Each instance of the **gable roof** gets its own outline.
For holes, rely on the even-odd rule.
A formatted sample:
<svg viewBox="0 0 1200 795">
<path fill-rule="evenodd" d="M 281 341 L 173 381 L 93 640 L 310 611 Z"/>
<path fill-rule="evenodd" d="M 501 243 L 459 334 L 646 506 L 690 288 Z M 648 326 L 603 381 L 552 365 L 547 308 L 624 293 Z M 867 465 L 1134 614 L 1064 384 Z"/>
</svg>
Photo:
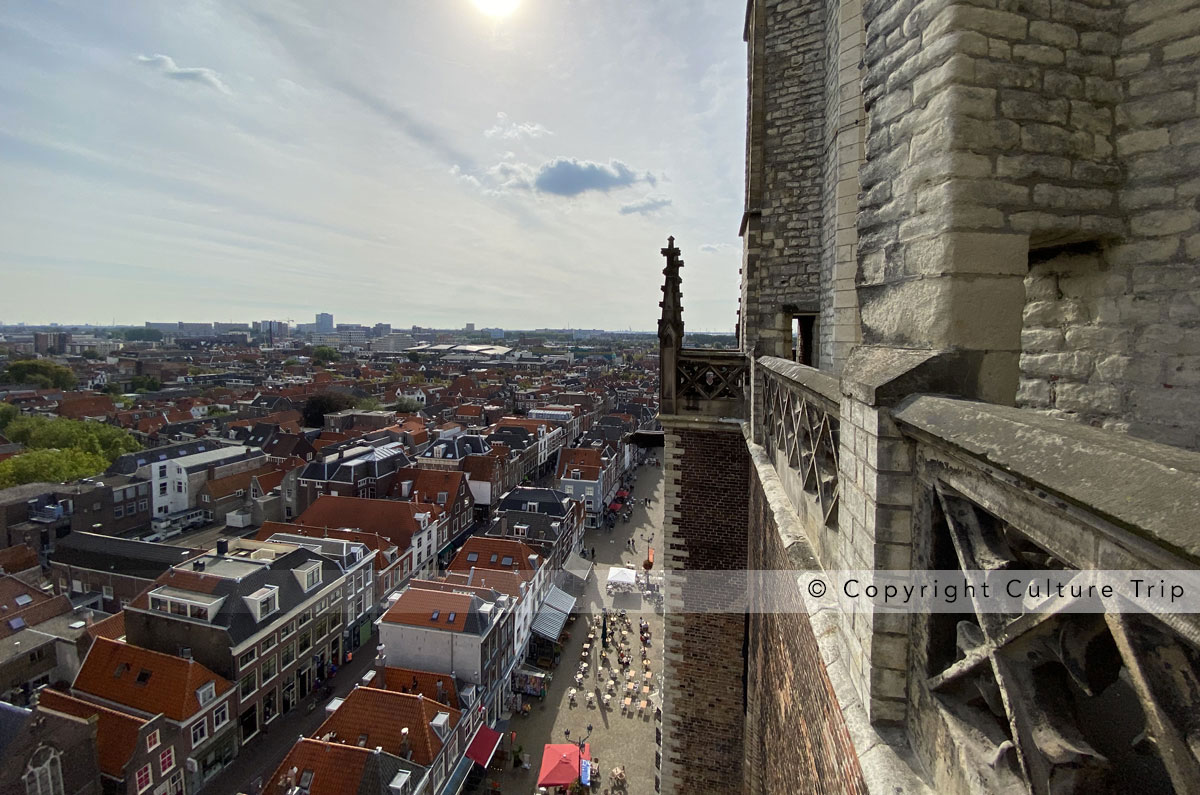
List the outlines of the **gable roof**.
<svg viewBox="0 0 1200 795">
<path fill-rule="evenodd" d="M 532 577 L 538 567 L 529 561 L 530 556 L 541 558 L 529 546 L 517 540 L 479 536 L 473 536 L 468 538 L 447 567 L 449 571 L 467 573 L 473 568 L 503 571 L 518 571 L 526 578 Z M 510 563 L 504 564 L 505 559 Z"/>
<path fill-rule="evenodd" d="M 153 715 L 161 713 L 174 721 L 184 722 L 202 709 L 196 691 L 209 682 L 214 682 L 217 697 L 230 690 L 234 685 L 197 662 L 153 651 L 99 636 L 94 642 L 73 684 L 74 690 Z"/>
<path fill-rule="evenodd" d="M 342 496 L 322 495 L 296 519 L 296 524 L 312 527 L 336 529 L 346 528 L 376 533 L 391 540 L 402 550 L 409 548 L 412 542 L 412 535 L 421 529 L 416 515 L 422 513 L 437 515 L 438 509 L 434 506 L 420 503 Z"/>
<path fill-rule="evenodd" d="M 200 491 L 209 493 L 213 499 L 219 500 L 235 494 L 238 491 L 249 492 L 251 481 L 257 476 L 267 476 L 279 471 L 276 464 L 271 463 L 258 468 L 219 478 L 215 478 L 206 482 Z"/>
<path fill-rule="evenodd" d="M 456 632 L 468 632 L 468 619 L 477 612 L 480 604 L 477 598 L 467 594 L 428 590 L 409 586 L 381 618 L 382 622 Z M 478 630 L 477 622 L 473 622 L 474 630 Z"/>
<path fill-rule="evenodd" d="M 341 705 L 320 727 L 315 734 L 321 738 L 332 732 L 334 740 L 370 748 L 382 747 L 383 751 L 398 756 L 406 756 L 402 730 L 408 728 L 408 749 L 412 752 L 411 761 L 424 766 L 432 765 L 444 743 L 430 724 L 439 712 L 449 713 L 449 728 L 456 726 L 460 716 L 458 709 L 418 695 L 370 687 L 357 687 L 350 691 Z"/>
<path fill-rule="evenodd" d="M 389 792 L 387 784 L 399 771 L 414 768 L 411 763 L 386 753 L 375 754 L 374 749 L 302 737 L 292 748 L 268 781 L 264 792 L 287 792 L 308 776 L 307 795 L 383 795 Z"/>
<path fill-rule="evenodd" d="M 100 768 L 103 773 L 122 780 L 126 774 L 125 768 L 137 749 L 140 731 L 147 721 L 138 717 L 83 700 L 70 695 L 46 688 L 39 693 L 38 706 L 44 708 L 86 719 L 96 715 L 98 719 L 96 738 Z"/>
<path fill-rule="evenodd" d="M 413 494 L 418 495 L 423 502 L 445 505 L 453 502 L 460 491 L 466 491 L 468 497 L 470 493 L 466 486 L 468 480 L 466 473 L 456 470 L 448 470 L 417 468 L 410 467 L 398 471 L 396 479 L 393 484 L 391 496 L 397 499 L 410 499 Z M 410 498 L 403 497 L 404 483 L 411 481 Z M 438 500 L 441 493 L 446 493 L 447 497 L 445 503 Z"/>
</svg>

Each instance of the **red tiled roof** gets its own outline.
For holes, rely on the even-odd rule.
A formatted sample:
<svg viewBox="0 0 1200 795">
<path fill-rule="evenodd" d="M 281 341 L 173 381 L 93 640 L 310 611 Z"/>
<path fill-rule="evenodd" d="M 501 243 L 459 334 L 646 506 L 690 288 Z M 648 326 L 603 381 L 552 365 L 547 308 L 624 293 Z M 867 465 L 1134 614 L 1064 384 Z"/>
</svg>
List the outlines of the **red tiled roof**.
<svg viewBox="0 0 1200 795">
<path fill-rule="evenodd" d="M 517 570 L 527 577 L 531 577 L 537 568 L 528 560 L 530 556 L 540 557 L 528 546 L 522 542 L 511 539 L 494 538 L 479 536 L 473 536 L 468 538 L 449 565 L 447 570 L 457 572 L 469 572 L 471 568 L 507 571 Z M 507 557 L 512 558 L 511 565 L 504 566 L 499 562 Z M 477 554 L 477 560 L 467 560 L 471 554 Z"/>
<path fill-rule="evenodd" d="M 73 690 L 81 692 L 151 714 L 163 713 L 173 721 L 185 721 L 202 709 L 195 692 L 208 682 L 214 682 L 218 697 L 234 686 L 198 662 L 160 653 L 101 637 L 95 640 L 74 682 Z"/>
<path fill-rule="evenodd" d="M 447 504 L 453 503 L 468 479 L 464 472 L 455 470 L 440 470 L 409 467 L 398 470 L 392 489 L 391 497 L 402 499 L 403 482 L 412 481 L 411 494 L 417 494 L 424 502 L 437 503 L 438 495 L 444 491 L 447 495 Z"/>
<path fill-rule="evenodd" d="M 93 639 L 102 637 L 114 640 L 122 640 L 126 635 L 125 622 L 125 614 L 123 610 L 115 614 L 93 624 L 86 630 Z"/>
<path fill-rule="evenodd" d="M 428 512 L 435 515 L 438 510 L 436 506 L 418 503 L 378 499 L 322 495 L 296 519 L 296 523 L 311 527 L 356 529 L 376 533 L 390 539 L 403 551 L 411 546 L 412 535 L 421 530 L 414 514 Z"/>
<path fill-rule="evenodd" d="M 383 615 L 382 620 L 389 623 L 440 629 L 449 631 L 462 632 L 465 628 L 466 620 L 473 597 L 465 594 L 410 588 L 401 594 L 399 598 Z M 435 611 L 438 615 L 437 619 L 433 618 Z M 455 620 L 449 620 L 452 613 Z"/>
<path fill-rule="evenodd" d="M 452 730 L 460 718 L 458 709 L 418 695 L 370 687 L 358 687 L 350 691 L 343 703 L 315 732 L 315 736 L 322 737 L 330 733 L 335 734 L 332 739 L 369 748 L 381 747 L 384 752 L 403 757 L 406 753 L 402 730 L 408 728 L 407 740 L 413 762 L 426 766 L 432 764 L 444 744 L 430 724 L 439 712 L 449 712 L 449 724 Z"/>
<path fill-rule="evenodd" d="M 306 772 L 312 771 L 312 778 L 307 791 L 308 795 L 359 795 L 363 770 L 374 749 L 306 738 L 296 743 L 269 780 L 266 792 L 287 792 L 289 787 L 295 787 Z M 294 775 L 289 772 L 295 769 Z"/>
<path fill-rule="evenodd" d="M 125 779 L 125 768 L 137 749 L 139 734 L 146 721 L 140 718 L 99 705 L 48 688 L 41 691 L 38 698 L 38 706 L 44 708 L 86 719 L 94 715 L 98 717 L 96 740 L 101 771 L 105 774 L 118 779 Z"/>
<path fill-rule="evenodd" d="M 423 694 L 427 698 L 452 706 L 459 703 L 454 678 L 447 674 L 430 672 L 413 669 L 386 666 L 381 675 L 373 682 L 373 686 L 400 692 Z M 438 698 L 438 683 L 442 684 L 442 698 Z"/>
<path fill-rule="evenodd" d="M 515 597 L 519 598 L 523 595 L 522 586 L 528 578 L 516 572 L 496 569 L 481 569 L 477 568 L 473 576 L 468 572 L 450 572 L 443 577 L 443 581 L 451 585 L 490 589 Z"/>
</svg>

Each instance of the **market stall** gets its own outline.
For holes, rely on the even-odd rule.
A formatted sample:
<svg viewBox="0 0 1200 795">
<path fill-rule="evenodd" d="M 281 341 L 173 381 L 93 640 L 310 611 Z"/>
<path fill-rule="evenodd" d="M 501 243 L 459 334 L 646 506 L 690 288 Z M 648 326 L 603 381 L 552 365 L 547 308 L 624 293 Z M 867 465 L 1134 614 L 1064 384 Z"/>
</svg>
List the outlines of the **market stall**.
<svg viewBox="0 0 1200 795">
<path fill-rule="evenodd" d="M 609 570 L 606 586 L 606 592 L 610 595 L 617 593 L 635 593 L 639 591 L 636 572 L 632 569 L 621 567 L 614 567 Z"/>
</svg>

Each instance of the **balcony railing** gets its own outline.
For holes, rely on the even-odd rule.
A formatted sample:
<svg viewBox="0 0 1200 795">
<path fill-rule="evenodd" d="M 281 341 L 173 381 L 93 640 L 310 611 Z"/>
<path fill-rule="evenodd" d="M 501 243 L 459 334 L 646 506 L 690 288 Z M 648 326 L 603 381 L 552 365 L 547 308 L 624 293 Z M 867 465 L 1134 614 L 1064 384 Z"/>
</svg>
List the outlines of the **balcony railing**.
<svg viewBox="0 0 1200 795">
<path fill-rule="evenodd" d="M 679 351 L 678 363 L 676 369 L 676 389 L 677 411 L 682 414 L 699 413 L 710 416 L 741 417 L 743 412 L 742 406 L 748 369 L 746 357 L 738 351 L 709 350 L 684 348 Z"/>
<path fill-rule="evenodd" d="M 777 471 L 782 466 L 791 472 L 790 479 L 781 471 L 781 481 L 795 483 L 815 502 L 821 527 L 837 529 L 839 497 L 838 460 L 840 392 L 837 379 L 813 368 L 775 357 L 761 357 L 757 363 L 763 374 L 762 412 L 764 445 L 776 463 Z M 796 506 L 798 512 L 808 513 L 801 504 Z M 795 504 L 799 495 L 791 495 Z"/>
<path fill-rule="evenodd" d="M 921 684 L 961 759 L 984 760 L 991 789 L 1044 793 L 1105 789 L 1136 766 L 1144 791 L 1200 791 L 1200 620 L 1196 614 L 1074 613 L 1065 599 L 1057 609 L 1011 615 L 988 612 L 972 595 L 959 614 L 935 614 L 913 618 L 910 670 L 923 672 Z M 914 558 L 968 571 L 1033 570 L 1037 571 L 1195 569 L 1200 562 L 1200 543 L 1194 530 L 1200 522 L 1200 458 L 1196 454 L 1054 419 L 1033 411 L 922 395 L 907 402 L 894 415 L 901 432 L 914 443 L 918 507 L 914 509 Z M 1120 725 L 1139 728 L 1113 734 L 1095 720 L 1120 702 Z"/>
</svg>

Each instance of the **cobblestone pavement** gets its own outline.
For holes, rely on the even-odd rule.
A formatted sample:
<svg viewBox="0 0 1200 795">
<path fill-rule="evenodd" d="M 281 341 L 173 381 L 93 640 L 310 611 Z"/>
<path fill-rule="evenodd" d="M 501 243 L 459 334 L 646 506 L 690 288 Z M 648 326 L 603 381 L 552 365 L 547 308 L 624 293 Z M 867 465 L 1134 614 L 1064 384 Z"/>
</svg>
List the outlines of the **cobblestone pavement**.
<svg viewBox="0 0 1200 795">
<path fill-rule="evenodd" d="M 530 795 L 537 791 L 536 781 L 544 744 L 565 742 L 577 740 L 587 736 L 593 757 L 598 760 L 600 784 L 593 792 L 610 792 L 609 775 L 614 766 L 624 765 L 627 779 L 626 794 L 651 795 L 654 791 L 656 737 L 654 710 L 661 702 L 663 616 L 637 596 L 623 595 L 615 605 L 630 610 L 633 629 L 630 633 L 636 665 L 639 661 L 637 634 L 638 616 L 647 618 L 652 634 L 650 653 L 652 684 L 649 709 L 640 715 L 637 708 L 645 678 L 638 677 L 638 695 L 629 714 L 622 711 L 625 679 L 619 679 L 621 697 L 614 697 L 610 709 L 599 705 L 606 687 L 591 665 L 581 688 L 573 680 L 593 616 L 599 615 L 602 606 L 615 607 L 613 598 L 603 595 L 609 567 L 631 564 L 639 567 L 646 558 L 648 545 L 655 549 L 655 571 L 662 573 L 662 468 L 640 466 L 633 496 L 639 502 L 628 525 L 619 521 L 613 530 L 591 529 L 585 534 L 584 547 L 596 549 L 595 573 L 577 604 L 578 615 L 568 629 L 570 638 L 543 703 L 535 701 L 531 715 L 513 717 L 508 728 L 517 734 L 516 742 L 530 758 L 530 770 L 508 769 L 502 773 L 489 771 L 484 783 L 495 781 L 504 795 Z M 585 696 L 590 692 L 596 695 L 597 706 L 588 707 Z M 569 704 L 568 690 L 577 688 L 576 704 Z M 647 496 L 653 500 L 648 509 L 640 504 Z M 509 749 L 507 737 L 501 747 Z M 486 785 L 475 792 L 488 792 Z M 632 538 L 636 548 L 627 546 Z"/>
</svg>

